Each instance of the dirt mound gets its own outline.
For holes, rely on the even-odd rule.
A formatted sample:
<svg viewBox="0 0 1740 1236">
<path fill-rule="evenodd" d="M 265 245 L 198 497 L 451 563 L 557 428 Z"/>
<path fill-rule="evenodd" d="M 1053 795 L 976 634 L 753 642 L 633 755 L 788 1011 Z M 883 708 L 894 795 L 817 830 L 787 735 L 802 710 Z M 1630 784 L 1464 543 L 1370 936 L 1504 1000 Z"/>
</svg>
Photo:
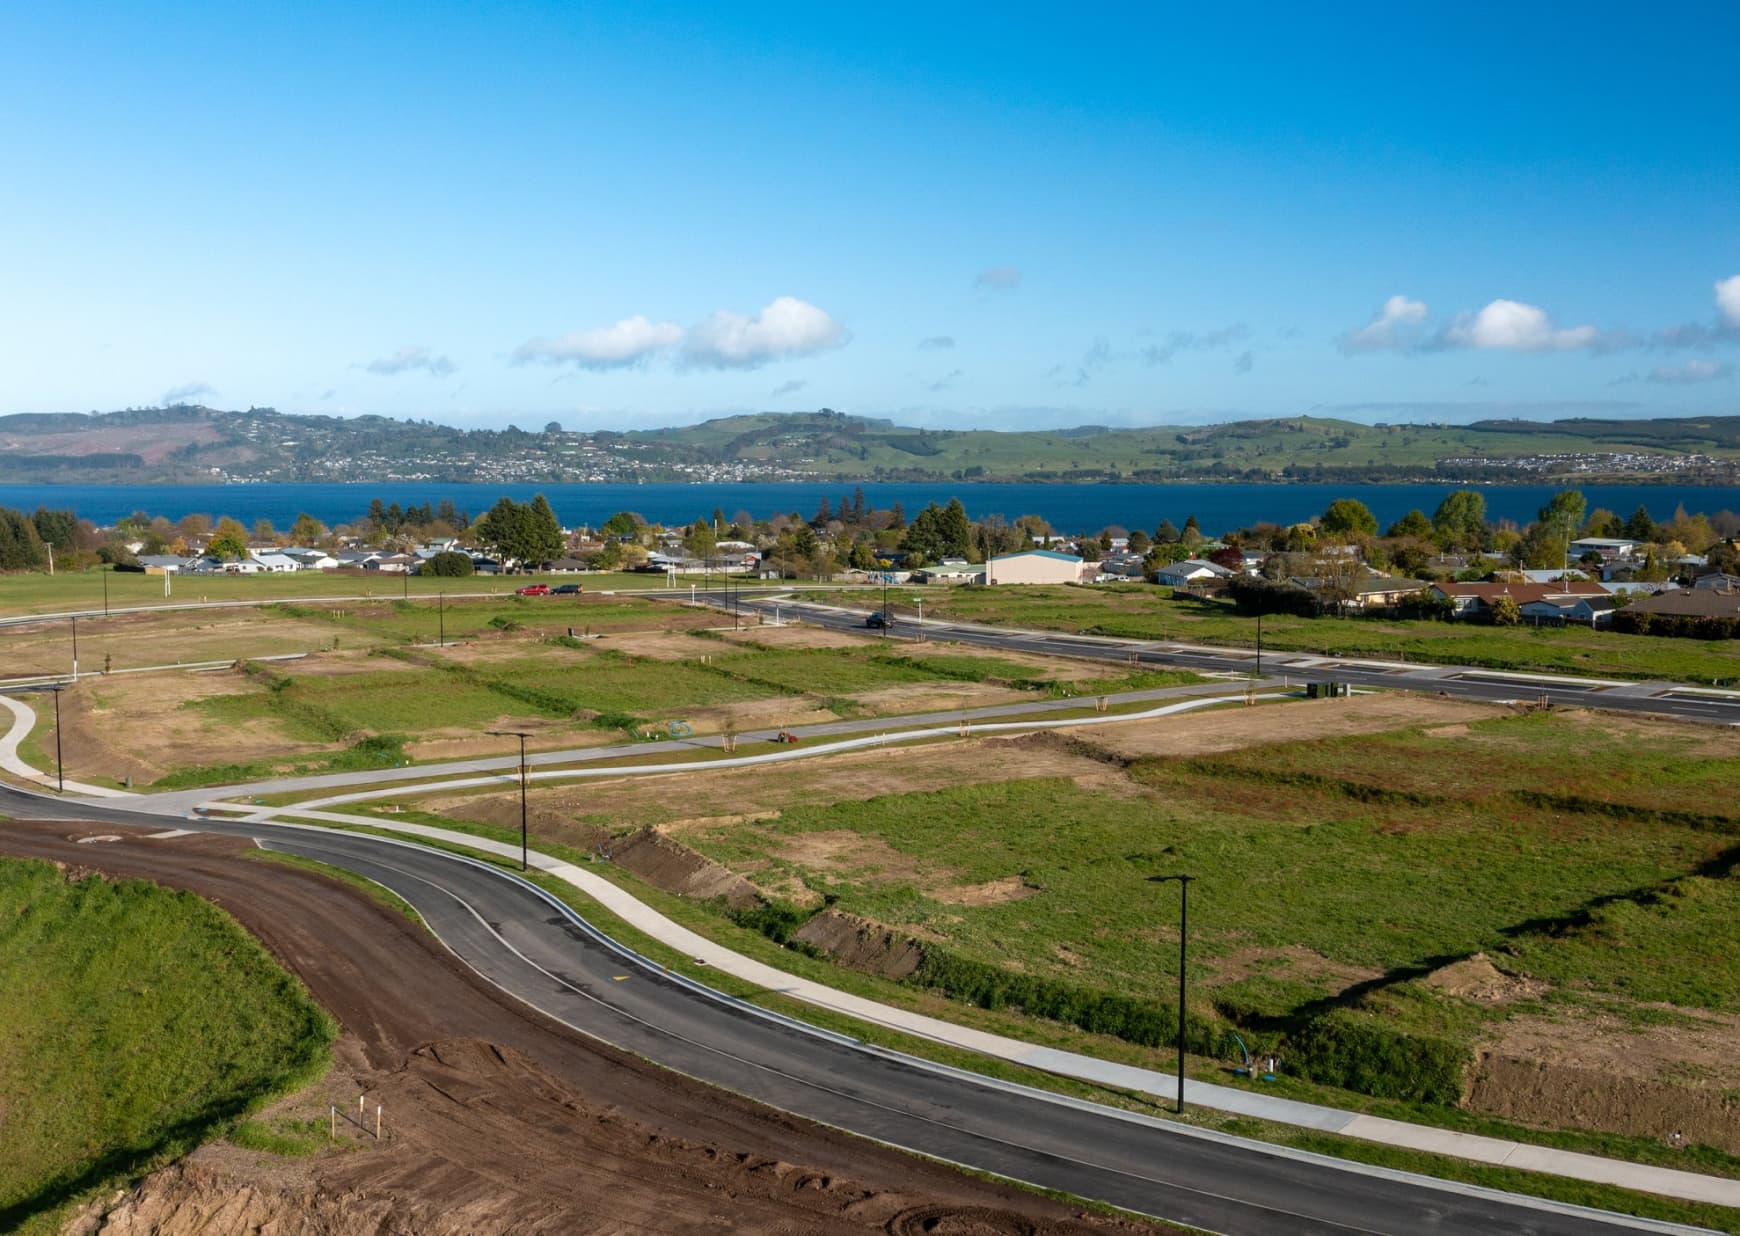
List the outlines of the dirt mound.
<svg viewBox="0 0 1740 1236">
<path fill-rule="evenodd" d="M 1477 953 L 1467 958 L 1436 970 L 1425 979 L 1426 984 L 1449 995 L 1485 1004 L 1506 1004 L 1541 995 L 1549 985 L 1539 980 L 1507 974 L 1496 967 L 1484 953 Z"/>
<path fill-rule="evenodd" d="M 741 876 L 650 829 L 644 829 L 615 845 L 609 855 L 613 861 L 659 888 L 682 896 L 703 900 L 723 897 L 732 908 L 747 908 L 763 900 L 755 886 Z"/>
<path fill-rule="evenodd" d="M 849 967 L 898 981 L 914 973 L 923 961 L 923 949 L 918 942 L 871 921 L 832 909 L 826 909 L 813 916 L 794 934 L 793 939 L 825 953 Z"/>
</svg>

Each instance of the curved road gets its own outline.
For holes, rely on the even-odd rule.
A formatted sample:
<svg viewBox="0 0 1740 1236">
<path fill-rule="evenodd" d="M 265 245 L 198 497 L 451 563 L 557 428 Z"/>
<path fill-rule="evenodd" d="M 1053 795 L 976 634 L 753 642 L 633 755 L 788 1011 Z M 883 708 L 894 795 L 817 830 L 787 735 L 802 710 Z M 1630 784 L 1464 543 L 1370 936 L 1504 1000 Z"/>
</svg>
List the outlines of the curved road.
<svg viewBox="0 0 1740 1236">
<path fill-rule="evenodd" d="M 385 838 L 299 827 L 197 820 L 184 827 L 256 837 L 270 847 L 314 858 L 372 878 L 408 900 L 454 953 L 500 989 L 580 1031 L 698 1079 L 852 1132 L 944 1160 L 1214 1231 L 1244 1233 L 1527 1233 L 1552 1236 L 1633 1230 L 1686 1230 L 1377 1170 L 1189 1129 L 951 1070 L 780 1018 L 676 976 L 622 949 L 533 885 L 485 864 Z M 0 810 L 15 816 L 165 826 L 164 815 L 62 802 L 11 789 L 0 789 Z"/>
</svg>

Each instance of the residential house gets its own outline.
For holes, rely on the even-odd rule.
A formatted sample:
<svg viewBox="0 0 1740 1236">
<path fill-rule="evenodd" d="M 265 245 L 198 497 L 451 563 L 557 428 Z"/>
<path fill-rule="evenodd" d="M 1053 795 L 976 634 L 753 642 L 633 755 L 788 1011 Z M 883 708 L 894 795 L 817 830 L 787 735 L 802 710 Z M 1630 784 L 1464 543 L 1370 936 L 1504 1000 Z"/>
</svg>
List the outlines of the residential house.
<svg viewBox="0 0 1740 1236">
<path fill-rule="evenodd" d="M 1294 577 L 1289 582 L 1312 593 L 1324 608 L 1351 614 L 1393 610 L 1407 597 L 1423 592 L 1428 586 L 1424 581 L 1408 578 L 1379 575 L 1362 576 L 1347 582 L 1317 577 Z"/>
<path fill-rule="evenodd" d="M 137 559 L 147 575 L 162 575 L 179 573 L 188 568 L 193 559 L 177 555 L 142 555 Z"/>
<path fill-rule="evenodd" d="M 1451 617 L 1485 616 L 1499 597 L 1509 597 L 1521 606 L 1550 595 L 1565 596 L 1608 597 L 1610 593 L 1606 587 L 1598 583 L 1564 581 L 1552 584 L 1498 581 L 1473 583 L 1439 583 L 1430 586 L 1433 594 L 1449 602 Z"/>
<path fill-rule="evenodd" d="M 1579 559 L 1586 554 L 1594 553 L 1605 561 L 1633 557 L 1643 543 L 1633 539 L 1621 538 L 1586 537 L 1571 541 L 1567 551 L 1573 560 Z"/>
<path fill-rule="evenodd" d="M 1740 619 L 1740 590 L 1725 590 L 1692 588 L 1660 593 L 1633 603 L 1629 608 L 1640 613 L 1698 618 L 1729 618 Z"/>
<path fill-rule="evenodd" d="M 1694 589 L 1733 592 L 1740 591 L 1740 576 L 1721 572 L 1715 572 L 1696 578 L 1693 584 Z"/>
<path fill-rule="evenodd" d="M 921 568 L 910 573 L 909 578 L 915 582 L 927 584 L 981 584 L 987 581 L 987 567 L 983 564 L 973 564 L 960 561 L 947 561 Z M 873 578 L 880 579 L 881 575 L 876 573 Z"/>
<path fill-rule="evenodd" d="M 1230 569 L 1208 561 L 1199 559 L 1187 559 L 1180 562 L 1168 564 L 1157 571 L 1156 582 L 1173 587 L 1185 587 L 1227 578 L 1234 574 Z"/>
<path fill-rule="evenodd" d="M 1534 625 L 1584 625 L 1592 627 L 1608 625 L 1619 607 L 1617 599 L 1613 595 L 1601 596 L 1568 595 L 1561 593 L 1553 593 L 1519 605 L 1522 622 Z"/>
</svg>

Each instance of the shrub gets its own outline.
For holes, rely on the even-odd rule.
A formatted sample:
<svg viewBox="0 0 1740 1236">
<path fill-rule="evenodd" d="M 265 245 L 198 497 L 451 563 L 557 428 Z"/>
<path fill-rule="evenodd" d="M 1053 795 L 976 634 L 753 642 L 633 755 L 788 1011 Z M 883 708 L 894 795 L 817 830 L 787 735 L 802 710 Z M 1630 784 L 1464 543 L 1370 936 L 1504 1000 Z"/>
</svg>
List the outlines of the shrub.
<svg viewBox="0 0 1740 1236">
<path fill-rule="evenodd" d="M 445 551 L 435 555 L 426 561 L 419 570 L 421 574 L 443 577 L 468 577 L 474 574 L 474 566 L 469 555 L 453 551 Z"/>
</svg>

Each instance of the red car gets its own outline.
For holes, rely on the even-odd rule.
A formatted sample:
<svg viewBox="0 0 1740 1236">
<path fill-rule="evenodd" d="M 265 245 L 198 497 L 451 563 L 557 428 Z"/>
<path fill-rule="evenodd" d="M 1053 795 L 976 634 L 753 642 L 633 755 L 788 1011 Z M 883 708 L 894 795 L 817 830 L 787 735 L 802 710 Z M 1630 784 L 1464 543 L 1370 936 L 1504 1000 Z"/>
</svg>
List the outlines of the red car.
<svg viewBox="0 0 1740 1236">
<path fill-rule="evenodd" d="M 551 589 L 547 584 L 532 584 L 515 589 L 515 594 L 519 596 L 541 596 L 550 595 Z"/>
</svg>

